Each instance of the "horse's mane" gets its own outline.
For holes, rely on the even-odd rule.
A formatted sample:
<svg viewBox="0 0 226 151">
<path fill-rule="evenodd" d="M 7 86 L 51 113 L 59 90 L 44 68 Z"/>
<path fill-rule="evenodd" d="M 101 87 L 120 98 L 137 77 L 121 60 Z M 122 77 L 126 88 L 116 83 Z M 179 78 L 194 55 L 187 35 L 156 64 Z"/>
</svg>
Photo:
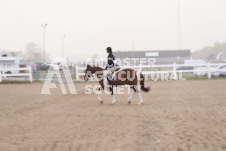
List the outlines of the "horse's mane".
<svg viewBox="0 0 226 151">
<path fill-rule="evenodd" d="M 103 69 L 103 68 L 95 66 L 92 66 L 88 65 L 87 68 L 90 72 L 91 70 L 92 75 L 93 74 L 98 71 L 102 71 Z"/>
<path fill-rule="evenodd" d="M 90 68 L 95 70 L 98 71 L 102 71 L 103 69 L 103 68 L 96 66 L 90 66 Z"/>
<path fill-rule="evenodd" d="M 97 68 L 97 70 L 101 70 L 99 71 L 103 70 L 103 68 L 96 66 L 92 66 L 95 68 Z"/>
</svg>

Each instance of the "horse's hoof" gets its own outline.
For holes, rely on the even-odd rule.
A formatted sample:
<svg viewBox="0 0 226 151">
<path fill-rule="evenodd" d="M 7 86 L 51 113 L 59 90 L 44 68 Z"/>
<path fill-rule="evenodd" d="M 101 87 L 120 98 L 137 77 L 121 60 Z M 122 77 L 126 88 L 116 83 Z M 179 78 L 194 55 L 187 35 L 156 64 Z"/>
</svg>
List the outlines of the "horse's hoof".
<svg viewBox="0 0 226 151">
<path fill-rule="evenodd" d="M 131 104 L 131 101 L 128 101 L 128 104 Z"/>
<path fill-rule="evenodd" d="M 138 105 L 142 105 L 144 103 L 140 102 L 142 103 L 138 103 Z"/>
<path fill-rule="evenodd" d="M 113 105 L 116 103 L 114 102 L 112 103 L 110 104 Z"/>
<path fill-rule="evenodd" d="M 100 104 L 103 104 L 103 100 L 102 101 L 101 99 Z"/>
</svg>

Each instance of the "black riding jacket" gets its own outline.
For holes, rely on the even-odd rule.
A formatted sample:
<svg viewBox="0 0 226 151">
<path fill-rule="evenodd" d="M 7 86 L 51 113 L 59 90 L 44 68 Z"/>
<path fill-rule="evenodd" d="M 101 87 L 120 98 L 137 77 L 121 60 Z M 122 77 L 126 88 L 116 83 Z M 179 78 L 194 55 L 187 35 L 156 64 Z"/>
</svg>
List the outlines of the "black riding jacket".
<svg viewBox="0 0 226 151">
<path fill-rule="evenodd" d="M 109 53 L 107 60 L 108 60 L 107 63 L 107 65 L 105 69 L 110 68 L 112 68 L 114 65 L 114 61 L 112 61 L 116 59 L 115 58 L 113 54 L 111 53 Z"/>
</svg>

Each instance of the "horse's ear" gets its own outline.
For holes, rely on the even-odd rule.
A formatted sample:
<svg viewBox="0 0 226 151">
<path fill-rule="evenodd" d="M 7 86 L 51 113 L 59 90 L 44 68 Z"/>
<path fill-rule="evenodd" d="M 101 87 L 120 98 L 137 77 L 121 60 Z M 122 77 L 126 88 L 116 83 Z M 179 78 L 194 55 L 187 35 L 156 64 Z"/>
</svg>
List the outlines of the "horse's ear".
<svg viewBox="0 0 226 151">
<path fill-rule="evenodd" d="M 87 67 L 88 68 L 92 67 L 88 64 Z"/>
</svg>

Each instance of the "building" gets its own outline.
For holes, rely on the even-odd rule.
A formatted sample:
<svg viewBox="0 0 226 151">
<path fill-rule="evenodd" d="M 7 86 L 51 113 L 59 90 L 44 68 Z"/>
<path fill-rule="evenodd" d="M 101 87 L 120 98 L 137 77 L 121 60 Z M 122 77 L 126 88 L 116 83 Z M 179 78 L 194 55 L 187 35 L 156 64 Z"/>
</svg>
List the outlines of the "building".
<svg viewBox="0 0 226 151">
<path fill-rule="evenodd" d="M 18 57 L 22 57 L 22 51 L 10 51 L 0 50 L 0 57 L 5 56 Z"/>
<path fill-rule="evenodd" d="M 146 58 L 146 59 L 150 58 L 154 58 L 156 60 L 156 64 L 161 64 L 178 63 L 184 63 L 185 60 L 189 60 L 191 59 L 191 55 L 190 50 L 164 50 L 160 51 L 118 51 L 114 52 L 115 57 L 118 58 L 123 59 L 127 57 L 130 58 Z"/>
<path fill-rule="evenodd" d="M 20 67 L 20 63 L 21 59 L 18 57 L 0 57 L 0 69 L 3 68 L 3 69 L 6 68 L 8 69 L 13 68 L 19 68 Z M 17 73 L 20 71 L 16 70 L 17 71 L 13 70 L 15 71 L 11 71 L 11 73 Z"/>
</svg>

